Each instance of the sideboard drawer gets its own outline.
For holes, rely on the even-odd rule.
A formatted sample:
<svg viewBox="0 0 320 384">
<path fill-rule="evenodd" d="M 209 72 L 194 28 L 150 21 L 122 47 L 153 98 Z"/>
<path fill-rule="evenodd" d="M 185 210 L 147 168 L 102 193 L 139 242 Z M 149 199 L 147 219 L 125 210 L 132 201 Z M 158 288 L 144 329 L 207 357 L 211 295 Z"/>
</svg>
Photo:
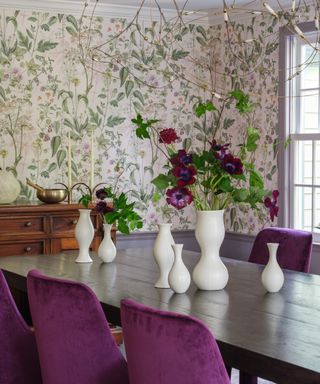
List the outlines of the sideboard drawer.
<svg viewBox="0 0 320 384">
<path fill-rule="evenodd" d="M 59 215 L 55 216 L 51 216 L 51 232 L 54 233 L 61 233 L 70 232 L 74 233 L 75 227 L 78 221 L 79 217 L 79 215 L 70 215 L 66 216 Z"/>
<path fill-rule="evenodd" d="M 41 254 L 45 253 L 45 242 L 44 240 L 41 240 L 37 241 L 17 241 L 13 243 L 0 243 L 0 256 L 24 255 Z"/>
<path fill-rule="evenodd" d="M 45 233 L 45 218 L 42 216 L 33 216 L 28 216 L 3 217 L 0 217 L 0 234 L 6 234 L 14 236 L 20 234 L 24 235 L 30 233 L 34 234 L 37 233 Z"/>
</svg>

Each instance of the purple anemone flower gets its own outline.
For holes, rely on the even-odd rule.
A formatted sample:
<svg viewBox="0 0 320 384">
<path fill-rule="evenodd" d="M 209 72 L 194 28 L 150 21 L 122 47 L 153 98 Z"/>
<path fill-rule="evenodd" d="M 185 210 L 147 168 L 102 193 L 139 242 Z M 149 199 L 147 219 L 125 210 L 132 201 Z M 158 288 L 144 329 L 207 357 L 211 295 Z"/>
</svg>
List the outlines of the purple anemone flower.
<svg viewBox="0 0 320 384">
<path fill-rule="evenodd" d="M 107 198 L 107 194 L 104 188 L 100 188 L 102 189 L 98 189 L 96 192 L 96 197 L 101 200 L 105 200 L 103 199 Z"/>
<path fill-rule="evenodd" d="M 193 201 L 193 197 L 191 192 L 186 188 L 184 188 L 174 187 L 176 188 L 168 189 L 166 193 L 167 197 L 166 199 L 167 203 L 173 206 L 177 209 L 179 210 L 185 207 Z"/>
<path fill-rule="evenodd" d="M 187 153 L 184 149 L 180 149 L 177 154 L 172 157 L 171 158 L 170 160 L 171 164 L 176 165 L 187 165 L 192 163 L 193 159 L 191 154 L 187 154 Z"/>
<path fill-rule="evenodd" d="M 195 181 L 195 177 L 194 177 L 197 173 L 196 169 L 192 166 L 187 167 L 178 165 L 173 169 L 172 174 L 178 179 L 177 183 L 178 187 L 183 187 L 187 185 L 193 185 Z"/>
<path fill-rule="evenodd" d="M 235 158 L 234 156 L 230 154 L 226 154 L 223 158 L 221 164 L 222 168 L 228 173 L 232 175 L 239 175 L 243 174 L 243 165 L 240 159 L 239 158 Z"/>
</svg>

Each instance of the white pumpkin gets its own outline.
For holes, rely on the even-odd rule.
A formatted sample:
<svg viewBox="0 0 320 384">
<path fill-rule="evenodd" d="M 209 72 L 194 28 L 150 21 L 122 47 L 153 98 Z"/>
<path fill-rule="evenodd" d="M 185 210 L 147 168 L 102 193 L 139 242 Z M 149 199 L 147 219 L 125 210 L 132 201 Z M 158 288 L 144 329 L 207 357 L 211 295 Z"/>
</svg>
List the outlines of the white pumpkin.
<svg viewBox="0 0 320 384">
<path fill-rule="evenodd" d="M 17 180 L 11 172 L 9 172 L 0 169 L 0 204 L 7 204 L 11 203 L 16 200 L 20 193 L 21 189 L 19 182 Z"/>
</svg>

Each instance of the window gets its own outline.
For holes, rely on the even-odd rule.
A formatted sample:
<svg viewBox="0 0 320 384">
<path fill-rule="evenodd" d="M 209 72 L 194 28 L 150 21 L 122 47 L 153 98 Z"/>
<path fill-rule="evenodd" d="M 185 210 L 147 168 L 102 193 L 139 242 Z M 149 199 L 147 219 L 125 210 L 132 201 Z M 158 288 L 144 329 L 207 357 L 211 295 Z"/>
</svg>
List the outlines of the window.
<svg viewBox="0 0 320 384">
<path fill-rule="evenodd" d="M 319 36 L 317 32 L 307 32 L 307 41 L 293 35 L 286 37 L 286 77 L 293 79 L 286 84 L 286 118 L 287 136 L 290 140 L 290 148 L 285 156 L 288 162 L 286 169 L 289 171 L 287 192 L 288 202 L 287 206 L 288 212 L 287 218 L 289 226 L 297 229 L 301 229 L 313 232 L 315 241 L 320 241 L 320 229 L 315 228 L 320 225 L 320 99 L 319 95 L 320 89 L 320 54 L 310 45 L 315 45 Z M 301 72 L 297 75 L 299 68 Z"/>
</svg>

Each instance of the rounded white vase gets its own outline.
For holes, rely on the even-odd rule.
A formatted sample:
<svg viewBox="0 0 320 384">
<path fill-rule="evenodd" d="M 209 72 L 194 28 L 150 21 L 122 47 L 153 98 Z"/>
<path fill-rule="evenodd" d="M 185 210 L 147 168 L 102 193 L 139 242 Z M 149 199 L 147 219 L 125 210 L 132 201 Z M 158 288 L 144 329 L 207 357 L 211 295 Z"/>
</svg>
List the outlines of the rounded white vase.
<svg viewBox="0 0 320 384">
<path fill-rule="evenodd" d="M 18 197 L 20 193 L 21 189 L 20 184 L 18 181 L 11 172 L 9 172 L 0 169 L 0 178 L 1 182 L 0 195 L 0 204 L 9 204 L 15 201 Z"/>
<path fill-rule="evenodd" d="M 156 288 L 170 288 L 168 280 L 168 276 L 171 269 L 173 265 L 174 259 L 174 255 L 173 250 L 171 246 L 174 242 L 171 232 L 171 224 L 167 223 L 158 224 L 159 231 L 155 241 L 153 250 L 154 252 L 154 257 L 159 269 L 160 275 L 155 285 Z"/>
<path fill-rule="evenodd" d="M 98 248 L 98 255 L 101 259 L 103 262 L 108 263 L 112 262 L 115 258 L 116 256 L 116 248 L 114 243 L 111 237 L 112 224 L 109 224 L 105 223 L 104 225 L 103 223 L 104 233 L 104 237 Z"/>
<path fill-rule="evenodd" d="M 174 262 L 168 276 L 168 279 L 170 287 L 175 293 L 182 293 L 186 292 L 190 285 L 191 280 L 189 271 L 188 270 L 183 262 L 182 258 L 182 254 L 183 244 L 173 244 L 172 248 L 174 252 Z"/>
<path fill-rule="evenodd" d="M 80 263 L 88 263 L 93 262 L 89 254 L 89 249 L 94 236 L 94 230 L 90 215 L 91 209 L 79 209 L 80 215 L 79 219 L 75 228 L 75 236 L 78 243 L 79 249 L 79 254 L 75 262 Z"/>
<path fill-rule="evenodd" d="M 269 252 L 269 260 L 262 273 L 261 278 L 262 283 L 264 287 L 268 292 L 273 293 L 278 292 L 282 288 L 284 281 L 284 276 L 283 272 L 278 263 L 277 258 L 277 251 L 280 243 L 267 243 L 268 248 Z"/>
<path fill-rule="evenodd" d="M 224 210 L 216 210 L 212 211 L 197 211 L 197 217 L 195 235 L 201 250 L 201 257 L 194 269 L 192 275 L 193 280 L 197 287 L 202 290 L 220 290 L 225 288 L 229 278 L 228 270 L 222 261 L 219 254 L 221 245 L 224 239 L 225 234 L 224 219 Z"/>
</svg>

